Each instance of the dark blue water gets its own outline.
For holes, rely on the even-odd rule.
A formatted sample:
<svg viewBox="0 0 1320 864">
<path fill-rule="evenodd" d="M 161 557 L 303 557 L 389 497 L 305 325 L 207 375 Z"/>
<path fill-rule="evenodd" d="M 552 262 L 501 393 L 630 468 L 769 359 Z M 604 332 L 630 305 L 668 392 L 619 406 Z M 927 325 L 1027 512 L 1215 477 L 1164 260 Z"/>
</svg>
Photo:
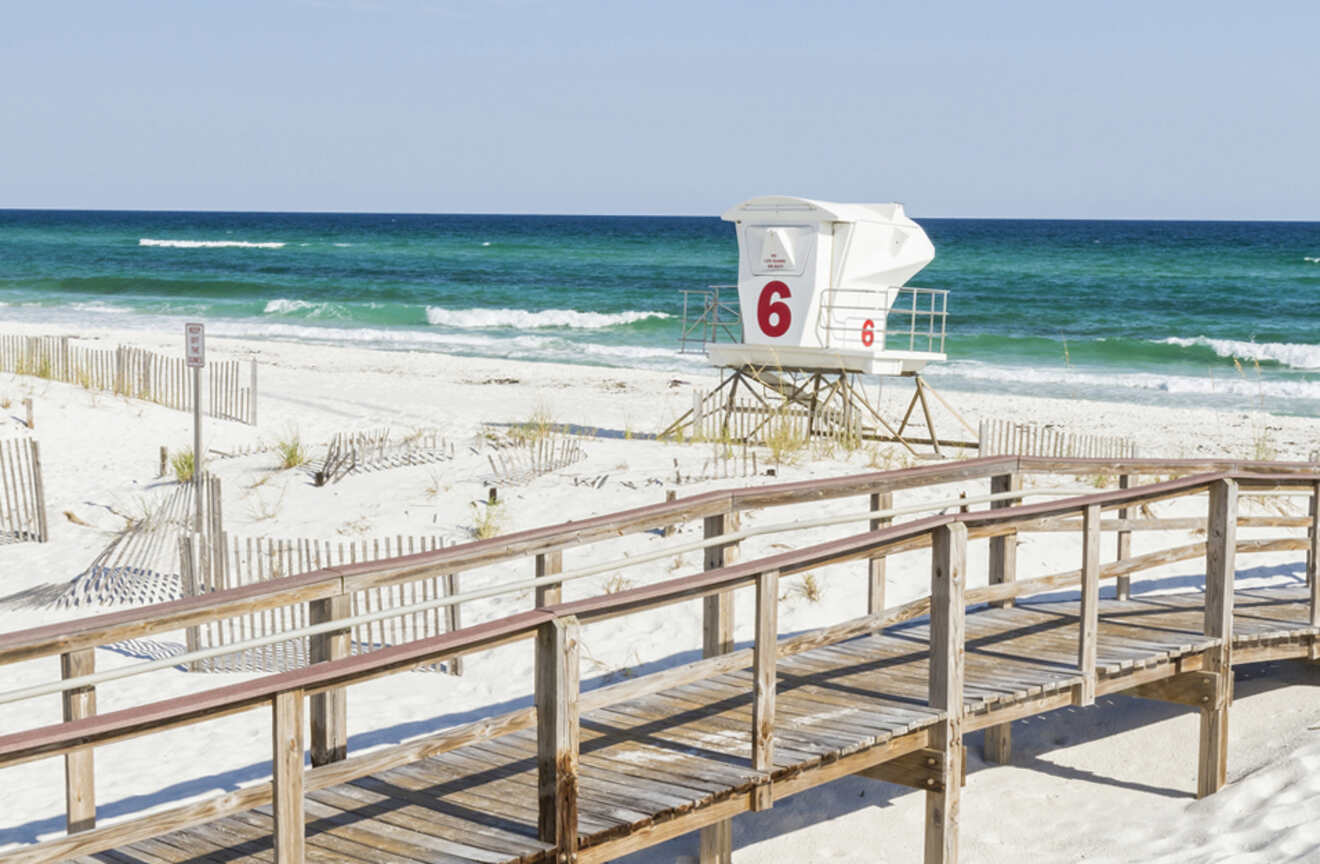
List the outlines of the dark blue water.
<svg viewBox="0 0 1320 864">
<path fill-rule="evenodd" d="M 681 289 L 735 281 L 737 252 L 732 226 L 715 218 L 0 211 L 0 320 L 49 323 L 51 328 L 89 325 L 131 329 L 175 328 L 184 318 L 205 320 L 212 332 L 260 338 L 359 344 L 491 356 L 684 369 L 703 361 L 676 353 Z M 1230 223 L 918 219 L 936 246 L 936 258 L 911 284 L 950 290 L 948 362 L 929 369 L 932 378 L 951 386 L 1153 402 L 1230 405 L 1309 414 L 1320 410 L 1320 223 Z"/>
</svg>

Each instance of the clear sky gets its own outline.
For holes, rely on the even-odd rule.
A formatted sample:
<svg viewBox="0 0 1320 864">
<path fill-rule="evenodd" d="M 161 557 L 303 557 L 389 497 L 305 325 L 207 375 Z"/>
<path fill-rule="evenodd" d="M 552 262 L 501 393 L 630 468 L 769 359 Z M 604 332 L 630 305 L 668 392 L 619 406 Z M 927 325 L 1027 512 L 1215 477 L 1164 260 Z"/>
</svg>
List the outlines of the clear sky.
<svg viewBox="0 0 1320 864">
<path fill-rule="evenodd" d="M 714 214 L 753 194 L 783 193 L 838 200 L 903 201 L 916 216 L 1247 219 L 1320 218 L 1320 0 L 1081 2 L 822 2 L 422 0 L 313 0 L 5 3 L 0 30 L 0 207 L 427 212 L 651 213 Z"/>
</svg>

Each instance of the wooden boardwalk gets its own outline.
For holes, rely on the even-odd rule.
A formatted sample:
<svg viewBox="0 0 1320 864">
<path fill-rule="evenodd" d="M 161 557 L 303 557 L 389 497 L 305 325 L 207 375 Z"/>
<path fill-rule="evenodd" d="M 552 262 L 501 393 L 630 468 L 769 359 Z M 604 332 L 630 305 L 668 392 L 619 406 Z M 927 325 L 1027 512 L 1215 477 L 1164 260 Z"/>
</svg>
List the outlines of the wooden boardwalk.
<svg viewBox="0 0 1320 864">
<path fill-rule="evenodd" d="M 776 666 L 772 767 L 752 769 L 753 670 L 733 671 L 581 714 L 577 803 L 578 862 L 608 860 L 849 774 L 860 774 L 931 790 L 942 784 L 931 732 L 946 716 L 928 704 L 931 649 L 928 619 L 919 619 L 878 633 L 780 658 Z M 1221 648 L 1219 639 L 1205 635 L 1204 595 L 1198 592 L 1100 601 L 1093 695 L 1078 670 L 1079 602 L 1020 602 L 1017 606 L 973 608 L 966 613 L 962 734 L 1123 690 L 1212 710 L 1231 695 L 1214 692 L 1221 677 L 1200 671 Z M 304 795 L 306 861 L 499 862 L 556 860 L 554 845 L 538 838 L 538 745 L 536 729 L 523 729 Z M 75 860 L 109 862 L 274 862 L 275 819 L 266 806 Z M 1316 628 L 1311 625 L 1310 592 L 1305 586 L 1236 591 L 1232 602 L 1232 664 L 1285 658 L 1316 658 Z"/>
</svg>

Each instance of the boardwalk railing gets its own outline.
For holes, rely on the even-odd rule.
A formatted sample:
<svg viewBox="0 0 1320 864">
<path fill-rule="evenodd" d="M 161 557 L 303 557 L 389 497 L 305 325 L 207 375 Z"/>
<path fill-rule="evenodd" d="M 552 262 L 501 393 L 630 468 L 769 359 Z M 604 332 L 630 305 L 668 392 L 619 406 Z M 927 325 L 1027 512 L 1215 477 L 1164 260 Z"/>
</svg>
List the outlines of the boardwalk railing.
<svg viewBox="0 0 1320 864">
<path fill-rule="evenodd" d="M 24 541 L 46 542 L 48 538 L 47 521 L 38 442 L 29 438 L 0 440 L 0 539 L 5 542 Z"/>
<path fill-rule="evenodd" d="M 183 357 L 172 357 L 129 346 L 101 349 L 72 344 L 67 337 L 0 335 L 0 371 L 49 379 L 156 403 L 176 410 L 191 411 L 193 394 L 190 374 Z M 240 360 L 213 360 L 207 364 L 209 395 L 207 410 L 211 416 L 256 425 L 257 367 L 253 358 L 245 376 Z"/>
<path fill-rule="evenodd" d="M 997 732 L 1001 754 L 1007 747 L 1007 722 L 1066 705 L 1090 705 L 1098 695 L 1126 690 L 1199 707 L 1202 715 L 1198 793 L 1210 794 L 1224 783 L 1231 664 L 1286 657 L 1317 657 L 1320 605 L 1315 516 L 1308 517 L 1308 536 L 1238 541 L 1238 492 L 1285 491 L 1320 495 L 1320 471 L 1300 465 L 995 458 L 966 463 L 717 493 L 383 562 L 351 565 L 169 603 L 0 636 L 0 663 L 61 653 L 64 681 L 0 694 L 0 704 L 51 692 L 65 693 L 65 722 L 0 737 L 0 767 L 56 755 L 66 758 L 69 836 L 19 850 L 3 861 L 45 861 L 92 853 L 264 805 L 273 805 L 276 861 L 302 861 L 304 838 L 303 793 L 523 729 L 538 729 L 539 834 L 558 860 L 603 861 L 700 827 L 709 861 L 723 856 L 727 818 L 848 773 L 870 772 L 927 789 L 926 861 L 956 861 L 962 735 L 980 728 Z M 753 669 L 750 764 L 760 778 L 744 792 L 633 834 L 599 836 L 583 844 L 578 835 L 578 716 L 583 712 L 749 666 Z M 923 617 L 930 616 L 928 702 L 938 719 L 884 743 L 773 781 L 770 774 L 776 738 L 775 667 L 781 659 Z M 118 638 L 203 623 L 240 612 L 303 601 L 313 602 L 315 623 L 285 636 L 312 639 L 319 662 L 303 669 L 100 715 L 94 713 L 94 686 L 122 674 L 92 672 L 92 650 Z M 94 747 L 265 705 L 272 709 L 273 781 L 108 827 L 94 828 L 91 755 Z M 535 704 L 361 756 L 347 757 L 343 689 L 348 685 L 521 640 L 536 641 Z M 371 653 L 347 657 L 345 631 L 369 616 L 350 617 L 342 599 L 353 589 L 458 569 L 515 555 L 537 555 L 537 609 Z M 1082 591 L 1073 684 L 1041 697 L 963 710 L 964 611 L 970 604 L 1003 604 L 1071 584 Z M 886 496 L 894 490 L 983 476 L 1011 495 L 995 499 L 991 509 L 930 516 L 748 562 L 732 563 L 731 521 L 738 510 L 852 495 Z M 1199 557 L 1206 561 L 1205 647 L 1173 661 L 1101 674 L 1096 657 L 1099 583 L 1173 561 Z M 556 552 L 599 537 L 700 518 L 709 540 L 703 573 L 564 604 L 554 590 L 562 575 Z M 579 689 L 579 628 L 584 624 L 702 599 L 705 659 L 585 693 Z M 1288 550 L 1308 552 L 1307 620 L 1241 646 L 1233 642 L 1232 598 L 1236 554 Z M 871 587 L 866 616 L 780 639 L 775 612 L 780 578 L 847 561 L 867 561 Z M 1100 535 L 1112 524 L 1120 532 L 1144 529 L 1124 514 L 1156 502 L 1208 494 L 1205 543 L 1133 557 L 1100 564 Z M 1189 477 L 1050 502 L 1012 506 L 1024 472 L 1165 474 L 1201 470 Z M 1061 525 L 1081 532 L 1079 569 L 1018 581 L 1011 537 L 1029 530 L 1059 530 Z M 889 554 L 931 548 L 931 595 L 886 609 L 874 566 Z M 732 591 L 752 587 L 757 596 L 754 644 L 750 649 L 732 650 Z M 967 542 L 984 539 L 991 543 L 989 584 L 967 588 Z M 302 767 L 304 698 L 310 698 L 312 769 Z M 914 774 L 902 760 L 915 753 L 922 768 Z"/>
</svg>

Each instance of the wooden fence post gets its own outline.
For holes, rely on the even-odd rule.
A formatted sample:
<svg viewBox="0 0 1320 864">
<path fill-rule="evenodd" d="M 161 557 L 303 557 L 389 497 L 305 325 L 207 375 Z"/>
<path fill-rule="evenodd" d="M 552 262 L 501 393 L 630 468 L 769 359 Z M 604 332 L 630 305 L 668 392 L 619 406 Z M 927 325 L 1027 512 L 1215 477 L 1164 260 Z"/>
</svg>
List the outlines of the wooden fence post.
<svg viewBox="0 0 1320 864">
<path fill-rule="evenodd" d="M 1320 565 L 1320 481 L 1312 485 L 1312 495 L 1310 501 L 1310 525 L 1308 529 L 1307 580 L 1310 602 L 1310 626 L 1320 626 L 1320 581 L 1317 577 L 1317 570 Z M 1313 659 L 1316 653 L 1313 646 Z"/>
<path fill-rule="evenodd" d="M 257 425 L 258 380 L 257 375 L 257 362 L 254 356 L 250 361 L 250 385 L 248 421 L 250 425 Z"/>
<path fill-rule="evenodd" d="M 886 568 L 886 556 L 882 554 L 871 558 L 869 562 L 868 605 L 868 614 L 874 616 L 885 610 Z M 892 509 L 893 505 L 893 496 L 891 491 L 872 493 L 869 502 L 871 511 Z M 892 524 L 892 517 L 881 517 L 870 520 L 870 531 L 879 530 Z"/>
<path fill-rule="evenodd" d="M 445 606 L 446 632 L 453 632 L 461 629 L 461 606 L 457 603 Z M 456 596 L 460 591 L 459 573 L 445 573 L 441 578 L 446 596 Z M 447 662 L 448 672 L 453 675 L 462 675 L 462 660 L 461 656 L 454 656 Z"/>
<path fill-rule="evenodd" d="M 965 623 L 964 592 L 967 531 L 965 524 L 954 522 L 934 528 L 932 538 L 929 697 L 930 706 L 945 713 L 944 720 L 931 728 L 930 748 L 940 752 L 943 783 L 939 789 L 926 791 L 925 850 L 924 861 L 928 864 L 955 864 L 958 856 L 959 799 L 961 786 Z"/>
<path fill-rule="evenodd" d="M 724 591 L 703 598 L 703 657 L 708 658 L 731 652 L 733 648 L 734 609 L 732 591 Z M 722 820 L 699 830 L 699 864 L 731 864 L 732 852 L 732 820 Z M 736 530 L 737 518 L 735 510 L 727 513 L 706 517 L 703 521 L 703 536 L 708 539 Z M 703 570 L 717 569 L 736 560 L 736 549 L 731 544 L 710 546 L 705 549 Z"/>
<path fill-rule="evenodd" d="M 200 535 L 185 533 L 179 539 L 181 590 L 183 597 L 199 596 L 200 590 L 199 570 L 198 566 Z M 200 625 L 194 624 L 185 628 L 185 646 L 188 653 L 200 650 Z M 203 671 L 203 662 L 214 663 L 214 658 L 208 661 L 193 660 L 189 665 L 189 671 L 196 672 Z"/>
<path fill-rule="evenodd" d="M 1001 584 L 1014 582 L 1016 578 L 1017 531 L 1011 533 L 990 538 L 988 584 Z M 1019 491 L 1021 487 L 1021 475 L 1015 473 L 998 475 L 991 478 L 991 493 L 996 494 Z M 1002 509 L 1011 507 L 1020 502 L 1019 498 L 1006 498 L 991 502 L 990 509 Z M 1013 599 L 1006 599 L 990 604 L 1000 608 L 1013 606 Z"/>
<path fill-rule="evenodd" d="M 574 860 L 577 849 L 577 812 L 579 733 L 578 698 L 579 694 L 580 626 L 575 617 L 549 621 L 538 628 L 536 639 L 535 684 L 535 701 L 537 709 L 538 765 L 538 835 L 542 841 L 555 844 L 558 855 L 556 860 L 565 864 Z"/>
<path fill-rule="evenodd" d="M 1221 789 L 1226 780 L 1228 710 L 1232 694 L 1231 650 L 1238 493 L 1237 483 L 1229 478 L 1214 482 L 1210 487 L 1206 548 L 1205 635 L 1218 638 L 1221 644 L 1207 651 L 1206 670 L 1220 675 L 1215 701 L 1201 708 L 1197 798 L 1205 797 Z"/>
<path fill-rule="evenodd" d="M 25 424 L 29 430 L 35 429 L 33 400 L 29 397 L 23 399 L 23 404 L 25 408 Z"/>
<path fill-rule="evenodd" d="M 1120 528 L 1117 534 L 1117 561 L 1127 560 L 1131 555 L 1131 531 L 1125 528 Z M 1130 600 L 1130 586 L 1131 578 L 1130 574 L 1122 574 L 1116 577 L 1116 598 L 1121 601 Z M 1128 489 L 1130 485 L 1130 476 L 1125 474 L 1119 476 L 1119 489 Z M 1123 521 L 1130 517 L 1130 509 L 1125 507 L 1118 510 L 1118 518 Z"/>
<path fill-rule="evenodd" d="M 274 850 L 276 864 L 303 864 L 305 842 L 303 744 L 303 691 L 300 689 L 276 694 L 272 702 Z"/>
<path fill-rule="evenodd" d="M 1082 679 L 1075 703 L 1081 706 L 1091 706 L 1095 703 L 1097 672 L 1099 576 L 1101 510 L 1099 505 L 1093 504 L 1085 507 L 1083 519 L 1083 547 L 1079 612 L 1078 664 Z"/>
<path fill-rule="evenodd" d="M 754 686 L 752 744 L 752 769 L 768 773 L 773 770 L 773 744 L 777 677 L 776 673 L 778 622 L 778 593 L 779 571 L 771 570 L 758 576 L 756 588 L 756 626 L 753 662 Z M 755 787 L 752 809 L 757 811 L 771 808 L 773 801 L 772 784 L 766 782 Z"/>
<path fill-rule="evenodd" d="M 311 695 L 310 702 L 311 763 L 314 767 L 347 758 L 347 689 L 341 687 Z M 327 662 L 350 656 L 350 630 L 346 628 L 309 637 L 309 663 Z M 351 597 L 347 593 L 312 601 L 308 605 L 308 621 L 313 625 L 349 617 L 351 613 Z"/>
<path fill-rule="evenodd" d="M 677 531 L 677 526 L 671 523 L 663 527 L 661 533 L 662 537 L 668 537 L 673 535 Z M 665 499 L 665 503 L 670 503 L 676 500 L 677 494 L 676 490 L 666 490 Z"/>
<path fill-rule="evenodd" d="M 95 805 L 93 748 L 88 747 L 65 754 L 66 816 L 67 832 L 71 834 L 95 828 Z M 63 721 L 70 722 L 96 715 L 96 694 L 93 686 L 64 691 L 62 697 Z M 95 670 L 94 648 L 87 648 L 61 654 L 61 678 L 66 679 L 93 674 Z"/>
<path fill-rule="evenodd" d="M 35 523 L 32 527 L 34 529 L 39 542 L 47 542 L 49 538 L 44 491 L 44 484 L 42 474 L 39 447 L 37 440 L 28 440 L 28 446 L 30 457 L 30 465 Z"/>
<path fill-rule="evenodd" d="M 535 555 L 535 575 L 537 579 L 562 572 L 562 550 L 549 551 Z M 562 602 L 562 582 L 535 586 L 535 607 L 542 607 Z"/>
<path fill-rule="evenodd" d="M 989 567 L 988 580 L 990 584 L 1002 584 L 1015 582 L 1016 576 L 1017 531 L 1008 534 L 991 537 L 989 541 Z M 1012 748 L 1011 723 L 1003 723 L 986 728 L 984 735 L 983 754 L 986 761 L 996 764 L 1008 764 L 1011 760 Z M 991 480 L 991 494 L 1019 491 L 1021 487 L 1021 475 L 1013 473 L 993 476 Z M 991 509 L 1009 508 L 1021 500 L 1014 498 L 1006 498 L 991 502 Z M 1012 606 L 1014 601 L 1010 598 L 990 604 L 1000 608 Z"/>
</svg>

